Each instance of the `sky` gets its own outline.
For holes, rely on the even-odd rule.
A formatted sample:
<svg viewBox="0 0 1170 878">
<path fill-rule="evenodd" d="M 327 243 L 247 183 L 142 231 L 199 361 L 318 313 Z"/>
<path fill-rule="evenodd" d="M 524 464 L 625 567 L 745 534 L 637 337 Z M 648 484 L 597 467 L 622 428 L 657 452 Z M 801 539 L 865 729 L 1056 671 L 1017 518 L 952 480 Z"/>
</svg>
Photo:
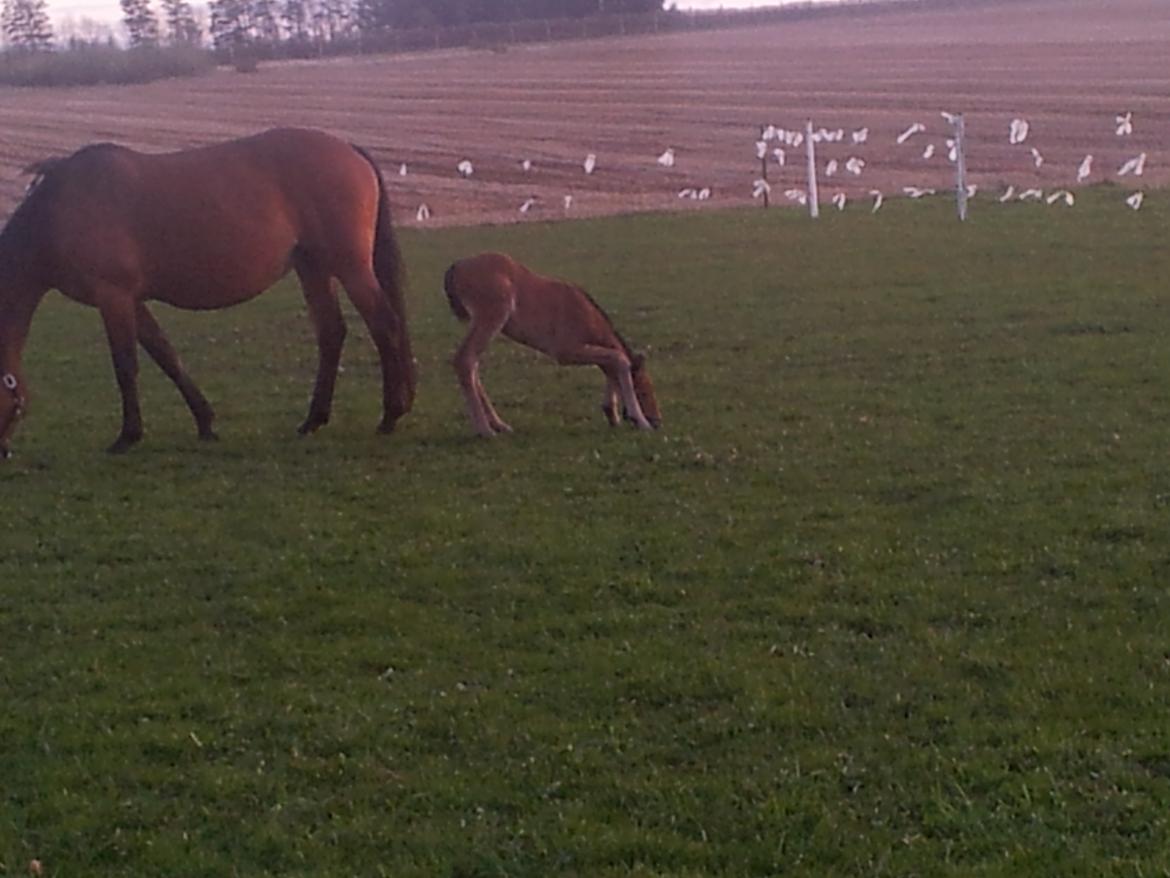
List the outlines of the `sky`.
<svg viewBox="0 0 1170 878">
<path fill-rule="evenodd" d="M 50 15 L 56 21 L 66 18 L 80 19 L 84 17 L 107 23 L 117 23 L 121 16 L 118 0 L 48 0 Z M 795 0 L 677 0 L 679 9 L 699 9 L 742 8 L 775 5 L 780 5 L 785 2 L 795 2 Z"/>
</svg>

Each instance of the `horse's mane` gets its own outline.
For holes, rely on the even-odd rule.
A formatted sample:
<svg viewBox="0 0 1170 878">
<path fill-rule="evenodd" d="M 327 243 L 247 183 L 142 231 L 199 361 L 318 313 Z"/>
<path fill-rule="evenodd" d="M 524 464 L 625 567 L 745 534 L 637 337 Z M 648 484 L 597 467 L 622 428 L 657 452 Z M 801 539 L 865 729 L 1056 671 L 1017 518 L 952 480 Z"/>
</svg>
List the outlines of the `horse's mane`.
<svg viewBox="0 0 1170 878">
<path fill-rule="evenodd" d="M 581 294 L 597 311 L 604 319 L 618 341 L 627 357 L 633 361 L 634 354 L 630 346 L 617 330 L 612 319 L 600 304 L 582 287 L 575 284 L 564 282 L 567 286 Z"/>
</svg>

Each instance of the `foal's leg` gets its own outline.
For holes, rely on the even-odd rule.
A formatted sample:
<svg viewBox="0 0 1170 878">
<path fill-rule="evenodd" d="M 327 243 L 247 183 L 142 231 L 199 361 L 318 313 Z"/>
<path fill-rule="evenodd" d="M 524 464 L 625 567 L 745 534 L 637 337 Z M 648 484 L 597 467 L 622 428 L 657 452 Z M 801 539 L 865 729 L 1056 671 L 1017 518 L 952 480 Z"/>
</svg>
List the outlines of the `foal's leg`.
<svg viewBox="0 0 1170 878">
<path fill-rule="evenodd" d="M 510 317 L 509 309 L 503 308 L 483 308 L 471 314 L 469 331 L 457 349 L 453 359 L 453 365 L 462 390 L 469 417 L 475 430 L 480 436 L 491 437 L 497 432 L 510 432 L 511 428 L 499 417 L 486 394 L 479 377 L 479 361 L 491 340 L 500 330 Z"/>
<path fill-rule="evenodd" d="M 413 369 L 413 365 L 403 353 L 407 344 L 405 325 L 393 311 L 381 287 L 370 269 L 366 267 L 347 273 L 340 278 L 350 299 L 366 323 L 380 358 L 383 384 L 383 417 L 378 427 L 378 432 L 387 433 L 392 431 L 397 420 L 411 408 L 412 400 L 410 376 L 402 373 L 402 369 Z"/>
<path fill-rule="evenodd" d="M 336 379 L 343 345 L 347 331 L 338 301 L 329 276 L 304 262 L 299 262 L 295 268 L 302 285 L 303 292 L 316 335 L 318 347 L 318 370 L 307 417 L 297 431 L 302 435 L 308 435 L 329 422 Z"/>
<path fill-rule="evenodd" d="M 142 439 L 143 431 L 137 382 L 138 374 L 136 308 L 135 302 L 131 295 L 119 290 L 102 290 L 94 299 L 100 310 L 111 352 L 114 369 L 122 400 L 122 426 L 120 434 L 108 449 L 109 453 L 123 453 Z"/>
<path fill-rule="evenodd" d="M 213 440 L 217 438 L 212 428 L 214 413 L 209 403 L 188 375 L 168 338 L 144 303 L 138 302 L 135 313 L 138 341 L 162 370 L 178 388 L 195 419 L 200 440 Z"/>
<path fill-rule="evenodd" d="M 606 374 L 609 381 L 617 381 L 622 401 L 628 415 L 640 429 L 653 430 L 652 426 L 645 417 L 634 391 L 630 363 L 624 354 L 617 350 L 593 345 L 584 345 L 570 353 L 558 356 L 558 362 L 565 364 L 586 364 L 599 366 Z"/>
<path fill-rule="evenodd" d="M 607 420 L 611 426 L 617 426 L 620 422 L 618 407 L 619 382 L 606 372 L 606 384 L 601 409 Z"/>
</svg>

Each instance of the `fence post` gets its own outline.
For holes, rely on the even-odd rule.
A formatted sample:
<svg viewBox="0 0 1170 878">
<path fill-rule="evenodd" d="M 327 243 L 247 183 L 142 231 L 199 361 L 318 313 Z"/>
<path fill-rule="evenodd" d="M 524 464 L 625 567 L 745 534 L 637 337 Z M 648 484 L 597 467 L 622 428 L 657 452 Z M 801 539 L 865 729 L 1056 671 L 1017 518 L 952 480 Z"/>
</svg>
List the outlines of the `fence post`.
<svg viewBox="0 0 1170 878">
<path fill-rule="evenodd" d="M 816 161 L 816 153 L 812 121 L 808 120 L 806 124 L 806 133 L 805 138 L 807 158 L 808 189 L 807 193 L 810 216 L 815 219 L 819 217 L 819 200 Z"/>
<path fill-rule="evenodd" d="M 968 196 L 965 151 L 965 120 L 963 114 L 958 114 L 954 121 L 956 153 L 956 193 L 958 214 L 960 221 L 965 222 L 968 215 Z"/>
</svg>

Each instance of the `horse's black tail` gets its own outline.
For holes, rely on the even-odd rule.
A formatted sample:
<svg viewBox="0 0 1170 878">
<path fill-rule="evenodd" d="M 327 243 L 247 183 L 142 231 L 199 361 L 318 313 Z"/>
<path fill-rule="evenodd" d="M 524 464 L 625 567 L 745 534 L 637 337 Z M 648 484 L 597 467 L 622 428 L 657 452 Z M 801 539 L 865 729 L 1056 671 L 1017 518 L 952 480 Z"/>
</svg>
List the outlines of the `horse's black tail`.
<svg viewBox="0 0 1170 878">
<path fill-rule="evenodd" d="M 444 277 L 443 285 L 450 309 L 459 321 L 467 321 L 470 316 L 468 311 L 455 292 L 454 287 L 454 276 L 457 265 L 453 263 L 447 270 Z"/>
<path fill-rule="evenodd" d="M 368 162 L 375 173 L 378 184 L 378 209 L 373 256 L 374 273 L 396 320 L 396 351 L 404 392 L 402 396 L 403 413 L 410 410 L 414 400 L 416 384 L 416 366 L 413 356 L 408 331 L 404 290 L 405 284 L 404 264 L 392 224 L 391 209 L 383 176 L 379 167 L 370 154 L 362 148 L 354 146 L 355 150 Z"/>
</svg>

